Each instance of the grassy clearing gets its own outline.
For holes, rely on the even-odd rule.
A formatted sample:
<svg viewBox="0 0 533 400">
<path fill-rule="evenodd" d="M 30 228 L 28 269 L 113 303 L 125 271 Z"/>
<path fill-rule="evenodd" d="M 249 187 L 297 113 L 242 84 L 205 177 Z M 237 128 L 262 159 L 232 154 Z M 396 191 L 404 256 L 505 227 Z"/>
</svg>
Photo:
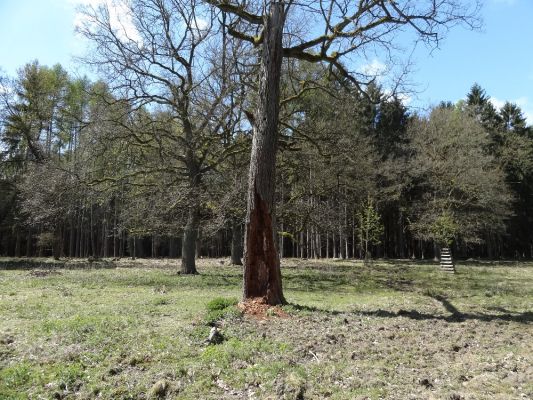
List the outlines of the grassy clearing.
<svg viewBox="0 0 533 400">
<path fill-rule="evenodd" d="M 377 262 L 369 268 L 355 262 L 286 260 L 283 270 L 288 318 L 251 319 L 241 317 L 233 304 L 241 292 L 241 269 L 221 265 L 219 260 L 201 260 L 199 276 L 182 276 L 176 273 L 178 263 L 165 261 L 125 261 L 92 265 L 89 270 L 79 263 L 53 264 L 14 264 L 11 259 L 0 263 L 13 269 L 0 271 L 0 399 L 142 399 L 150 397 L 184 399 L 533 399 L 533 312 L 533 263 L 459 265 L 457 276 L 442 274 L 435 266 L 397 262 Z M 207 345 L 206 341 L 212 324 L 218 324 L 225 340 L 221 345 Z"/>
</svg>

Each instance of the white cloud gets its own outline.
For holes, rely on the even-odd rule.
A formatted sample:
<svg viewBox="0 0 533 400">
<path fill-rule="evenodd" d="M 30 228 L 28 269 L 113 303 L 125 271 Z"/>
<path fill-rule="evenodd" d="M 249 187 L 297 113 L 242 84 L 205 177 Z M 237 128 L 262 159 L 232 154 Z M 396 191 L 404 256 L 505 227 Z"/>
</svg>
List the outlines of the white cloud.
<svg viewBox="0 0 533 400">
<path fill-rule="evenodd" d="M 384 75 L 387 70 L 387 66 L 383 63 L 377 59 L 373 59 L 370 63 L 362 65 L 358 70 L 359 73 L 369 76 L 379 76 Z"/>
<path fill-rule="evenodd" d="M 410 94 L 406 93 L 400 93 L 397 95 L 398 99 L 402 101 L 403 105 L 408 106 L 412 103 L 413 99 L 413 98 Z"/>
<path fill-rule="evenodd" d="M 142 39 L 133 21 L 133 17 L 129 0 L 66 0 L 70 5 L 77 8 L 74 19 L 73 23 L 76 28 L 84 27 L 91 24 L 91 21 L 78 8 L 97 9 L 100 7 L 106 7 L 109 11 L 109 17 L 111 26 L 122 40 L 130 40 L 142 44 Z"/>
<path fill-rule="evenodd" d="M 401 101 L 404 106 L 408 106 L 412 103 L 414 99 L 412 95 L 410 93 L 404 92 L 398 92 L 394 93 L 391 89 L 386 88 L 382 90 L 385 97 L 390 97 L 394 95 L 395 97 Z"/>
<path fill-rule="evenodd" d="M 494 107 L 499 110 L 501 108 L 502 108 L 506 101 L 498 99 L 494 97 L 491 97 L 490 100 Z"/>
<path fill-rule="evenodd" d="M 208 28 L 209 26 L 209 22 L 206 20 L 202 18 L 196 18 L 196 26 L 198 30 L 202 31 Z"/>
</svg>

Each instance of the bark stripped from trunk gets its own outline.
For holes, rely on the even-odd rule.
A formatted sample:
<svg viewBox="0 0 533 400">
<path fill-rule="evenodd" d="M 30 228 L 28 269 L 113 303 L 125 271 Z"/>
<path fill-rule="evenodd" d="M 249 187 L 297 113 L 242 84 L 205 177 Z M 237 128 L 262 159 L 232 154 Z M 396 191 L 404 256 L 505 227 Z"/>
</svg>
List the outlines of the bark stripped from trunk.
<svg viewBox="0 0 533 400">
<path fill-rule="evenodd" d="M 256 111 L 248 187 L 248 200 L 245 235 L 243 300 L 260 298 L 269 305 L 285 304 L 282 289 L 280 266 L 275 237 L 274 199 L 275 189 L 275 167 L 277 144 L 277 130 L 279 111 L 280 81 L 282 54 L 282 37 L 284 21 L 284 3 L 271 1 L 269 13 L 264 18 L 264 39 L 262 51 L 259 97 L 259 103 Z"/>
</svg>

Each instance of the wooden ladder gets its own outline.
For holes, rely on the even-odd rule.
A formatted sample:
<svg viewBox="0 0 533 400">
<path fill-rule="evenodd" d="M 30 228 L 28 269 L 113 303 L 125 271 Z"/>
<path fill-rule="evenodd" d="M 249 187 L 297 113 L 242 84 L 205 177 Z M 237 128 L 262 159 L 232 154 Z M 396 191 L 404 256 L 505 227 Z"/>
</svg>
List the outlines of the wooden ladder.
<svg viewBox="0 0 533 400">
<path fill-rule="evenodd" d="M 450 250 L 449 248 L 442 248 L 441 250 L 440 265 L 442 271 L 450 273 L 455 273 L 455 266 L 454 266 Z"/>
</svg>

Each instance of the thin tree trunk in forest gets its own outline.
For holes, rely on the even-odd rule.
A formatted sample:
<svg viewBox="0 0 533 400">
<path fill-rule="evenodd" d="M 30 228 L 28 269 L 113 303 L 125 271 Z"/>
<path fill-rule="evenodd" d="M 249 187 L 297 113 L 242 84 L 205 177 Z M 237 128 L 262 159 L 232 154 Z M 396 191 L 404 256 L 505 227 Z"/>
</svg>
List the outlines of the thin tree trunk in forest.
<svg viewBox="0 0 533 400">
<path fill-rule="evenodd" d="M 90 237 L 91 251 L 90 255 L 94 257 L 97 255 L 96 251 L 96 247 L 94 231 L 93 225 L 94 227 L 93 214 L 93 205 L 91 205 L 90 210 Z"/>
<path fill-rule="evenodd" d="M 59 260 L 61 255 L 61 241 L 62 243 L 61 234 L 61 230 L 59 226 L 55 228 L 54 233 L 54 238 L 52 252 L 53 250 L 53 258 L 57 260 Z"/>
<path fill-rule="evenodd" d="M 489 236 L 487 242 L 487 255 L 489 259 L 492 259 L 494 256 L 493 250 L 493 246 L 492 235 L 491 236 L 489 232 Z"/>
<path fill-rule="evenodd" d="M 144 246 L 143 247 L 144 241 L 142 237 L 135 237 L 135 256 L 138 258 L 143 258 L 145 257 Z"/>
<path fill-rule="evenodd" d="M 347 200 L 347 190 L 345 186 L 344 195 L 345 199 L 344 204 L 344 229 L 346 230 L 344 234 L 345 248 L 345 257 L 342 258 L 349 259 L 348 236 L 347 232 L 348 222 L 347 203 L 346 198 Z"/>
<path fill-rule="evenodd" d="M 329 233 L 330 232 L 326 231 L 326 258 L 330 258 L 329 253 Z"/>
<path fill-rule="evenodd" d="M 202 233 L 199 227 L 198 225 L 198 227 L 196 236 L 195 249 L 195 258 L 197 259 L 201 257 L 202 255 L 202 240 L 201 235 Z"/>
<path fill-rule="evenodd" d="M 38 257 L 43 257 L 43 250 L 44 250 L 42 245 L 40 243 L 38 246 Z M 42 226 L 39 226 L 39 237 L 43 232 Z"/>
<path fill-rule="evenodd" d="M 311 258 L 310 250 L 310 239 L 309 230 L 308 226 L 307 226 L 305 234 L 305 258 Z"/>
<path fill-rule="evenodd" d="M 101 255 L 104 259 L 108 257 L 108 247 L 107 232 L 108 228 L 107 215 L 105 215 L 103 224 L 102 229 L 102 248 Z"/>
<path fill-rule="evenodd" d="M 282 222 L 280 229 L 282 233 L 279 236 L 279 254 L 281 260 L 284 256 L 284 227 Z"/>
<path fill-rule="evenodd" d="M 318 233 L 318 228 L 315 233 L 315 258 L 322 258 L 322 244 L 320 241 L 320 233 Z"/>
<path fill-rule="evenodd" d="M 348 259 L 349 257 L 349 249 L 348 236 L 346 235 L 344 236 L 345 246 L 345 257 L 343 258 Z"/>
<path fill-rule="evenodd" d="M 344 235 L 342 231 L 342 227 L 339 223 L 339 258 L 344 259 L 346 258 L 344 243 Z"/>
<path fill-rule="evenodd" d="M 399 255 L 401 259 L 406 258 L 406 247 L 405 234 L 403 228 L 404 227 L 403 222 L 403 216 L 402 212 L 399 213 L 398 222 L 398 237 L 399 249 L 400 253 Z"/>
<path fill-rule="evenodd" d="M 21 233 L 19 228 L 15 226 L 16 232 L 15 246 L 14 255 L 16 258 L 21 257 Z"/>
<path fill-rule="evenodd" d="M 59 253 L 60 257 L 65 257 L 65 241 L 66 237 L 65 224 L 63 223 L 60 224 L 59 239 L 60 237 Z"/>
<path fill-rule="evenodd" d="M 169 240 L 169 258 L 177 258 L 178 254 L 178 244 L 177 239 L 173 236 L 171 236 Z"/>
<path fill-rule="evenodd" d="M 352 256 L 354 260 L 356 257 L 356 236 L 355 219 L 355 215 L 356 214 L 352 215 Z"/>
<path fill-rule="evenodd" d="M 236 220 L 232 220 L 232 225 L 231 250 L 231 265 L 242 265 L 242 239 L 240 222 Z"/>
<path fill-rule="evenodd" d="M 117 259 L 117 238 L 118 234 L 117 223 L 117 212 L 116 197 L 113 203 L 114 207 L 113 226 L 113 258 Z"/>
<path fill-rule="evenodd" d="M 32 232 L 31 228 L 28 228 L 27 234 L 26 245 L 26 257 L 31 257 L 32 253 Z"/>
<path fill-rule="evenodd" d="M 308 232 L 308 244 L 309 242 L 308 248 L 309 246 L 308 258 L 315 258 L 315 251 L 314 232 L 314 228 L 312 224 L 311 227 L 307 232 Z"/>
<path fill-rule="evenodd" d="M 126 232 L 127 231 L 123 230 L 121 232 L 121 239 L 119 245 L 120 249 L 119 253 L 119 257 L 123 258 L 125 255 L 125 247 L 127 238 L 126 236 Z"/>
<path fill-rule="evenodd" d="M 274 305 L 286 303 L 283 295 L 279 257 L 276 247 L 274 202 L 275 188 L 275 168 L 277 144 L 282 53 L 282 38 L 284 22 L 284 3 L 271 0 L 269 12 L 264 17 L 263 39 L 259 88 L 259 102 L 255 115 L 249 176 L 244 257 L 243 299 L 261 298 L 266 304 Z"/>
<path fill-rule="evenodd" d="M 69 253 L 68 251 L 69 257 L 74 257 L 75 253 L 75 226 L 74 215 L 72 215 L 69 221 Z"/>
<path fill-rule="evenodd" d="M 291 256 L 293 257 L 297 257 L 297 249 L 298 251 L 297 246 L 298 246 L 296 241 L 294 239 L 292 242 L 293 246 L 292 247 L 292 252 Z"/>
<path fill-rule="evenodd" d="M 300 232 L 299 249 L 299 257 L 303 259 L 304 257 L 304 243 L 303 245 L 304 239 L 304 235 L 303 231 Z"/>
<path fill-rule="evenodd" d="M 161 257 L 160 256 L 160 254 L 159 250 L 161 242 L 160 237 L 159 235 L 154 235 L 153 238 L 153 244 L 154 250 L 153 248 L 153 253 L 152 257 L 157 258 Z"/>
<path fill-rule="evenodd" d="M 76 243 L 75 256 L 78 257 L 82 257 L 82 231 L 83 227 L 82 225 L 83 213 L 84 209 L 82 207 L 82 210 L 80 214 L 78 214 L 77 223 L 77 230 Z"/>
</svg>

